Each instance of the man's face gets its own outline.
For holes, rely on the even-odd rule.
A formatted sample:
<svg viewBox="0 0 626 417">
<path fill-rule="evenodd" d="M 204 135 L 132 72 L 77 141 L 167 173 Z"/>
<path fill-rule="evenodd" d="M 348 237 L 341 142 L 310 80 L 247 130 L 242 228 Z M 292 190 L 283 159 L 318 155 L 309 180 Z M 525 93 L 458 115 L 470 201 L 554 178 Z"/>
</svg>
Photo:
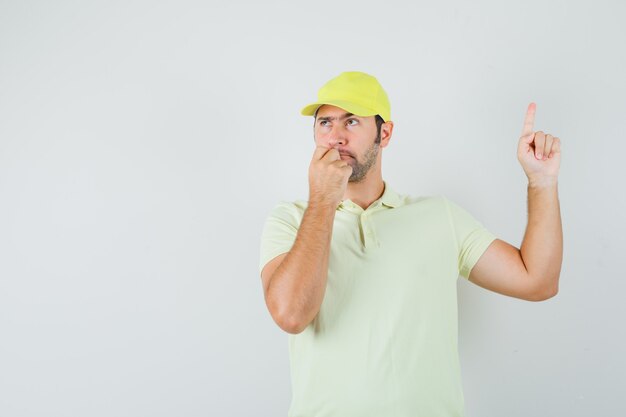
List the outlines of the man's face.
<svg viewBox="0 0 626 417">
<path fill-rule="evenodd" d="M 317 146 L 321 145 L 338 149 L 341 158 L 353 167 L 349 182 L 360 182 L 376 163 L 379 150 L 380 138 L 377 134 L 377 129 L 374 116 L 364 117 L 354 115 L 341 108 L 330 105 L 323 105 L 318 110 L 314 128 L 314 138 Z"/>
</svg>

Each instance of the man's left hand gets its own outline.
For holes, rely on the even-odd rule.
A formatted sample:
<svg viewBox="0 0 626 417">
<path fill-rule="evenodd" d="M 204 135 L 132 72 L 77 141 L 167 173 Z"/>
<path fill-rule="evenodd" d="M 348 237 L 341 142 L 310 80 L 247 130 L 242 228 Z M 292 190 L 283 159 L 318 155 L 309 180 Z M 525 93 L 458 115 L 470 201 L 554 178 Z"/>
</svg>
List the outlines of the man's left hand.
<svg viewBox="0 0 626 417">
<path fill-rule="evenodd" d="M 546 134 L 542 131 L 534 131 L 534 124 L 536 104 L 531 102 L 528 107 L 521 136 L 519 140 L 517 154 L 519 160 L 530 183 L 539 184 L 552 184 L 557 182 L 560 164 L 561 151 L 560 146 L 561 142 L 559 138 L 550 134 Z"/>
</svg>

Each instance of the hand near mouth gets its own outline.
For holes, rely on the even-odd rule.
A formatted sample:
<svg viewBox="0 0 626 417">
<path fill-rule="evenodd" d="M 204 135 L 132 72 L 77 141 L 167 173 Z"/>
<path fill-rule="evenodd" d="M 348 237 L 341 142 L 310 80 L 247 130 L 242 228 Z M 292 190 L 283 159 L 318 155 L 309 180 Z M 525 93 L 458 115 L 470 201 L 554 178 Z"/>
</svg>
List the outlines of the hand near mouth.
<svg viewBox="0 0 626 417">
<path fill-rule="evenodd" d="M 345 193 L 348 181 L 353 169 L 351 165 L 343 160 L 341 156 L 350 156 L 346 154 L 340 154 L 336 148 L 328 148 L 324 146 L 317 146 L 314 152 L 309 169 L 309 182 L 310 190 L 309 203 L 315 205 L 329 205 L 334 208 L 339 204 Z"/>
</svg>

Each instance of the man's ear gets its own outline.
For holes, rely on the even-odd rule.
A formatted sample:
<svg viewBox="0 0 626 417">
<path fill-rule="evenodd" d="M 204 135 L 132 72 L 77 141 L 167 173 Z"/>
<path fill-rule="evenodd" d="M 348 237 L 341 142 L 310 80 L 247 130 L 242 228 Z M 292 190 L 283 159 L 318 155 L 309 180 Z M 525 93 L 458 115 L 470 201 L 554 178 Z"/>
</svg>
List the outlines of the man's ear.
<svg viewBox="0 0 626 417">
<path fill-rule="evenodd" d="M 387 146 L 390 139 L 391 138 L 394 125 L 392 121 L 384 122 L 381 126 L 381 147 L 385 147 Z"/>
</svg>

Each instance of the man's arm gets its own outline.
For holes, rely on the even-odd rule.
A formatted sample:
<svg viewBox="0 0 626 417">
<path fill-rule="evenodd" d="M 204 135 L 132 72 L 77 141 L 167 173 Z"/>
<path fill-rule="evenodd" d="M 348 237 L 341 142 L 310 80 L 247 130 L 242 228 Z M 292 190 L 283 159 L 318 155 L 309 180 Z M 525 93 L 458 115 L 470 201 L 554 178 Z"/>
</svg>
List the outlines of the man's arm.
<svg viewBox="0 0 626 417">
<path fill-rule="evenodd" d="M 304 213 L 293 246 L 272 274 L 262 275 L 264 283 L 266 303 L 273 318 L 282 329 L 290 333 L 300 333 L 315 317 L 319 311 L 323 300 L 326 288 L 332 231 L 336 210 L 345 192 L 352 168 L 348 163 L 342 160 L 337 149 L 320 145 L 315 148 L 309 169 L 309 203 Z"/>
<path fill-rule="evenodd" d="M 528 186 L 528 223 L 520 251 L 528 272 L 542 293 L 550 297 L 556 295 L 558 291 L 558 283 L 561 269 L 563 253 L 563 243 L 562 228 L 558 195 L 558 184 L 556 179 L 542 181 L 535 183 L 531 182 Z"/>
<path fill-rule="evenodd" d="M 293 245 L 290 251 L 286 253 L 282 261 L 272 273 L 270 263 L 264 269 L 262 273 L 265 293 L 265 301 L 274 320 L 285 331 L 293 334 L 300 333 L 314 318 L 318 312 L 324 297 L 327 280 L 328 262 L 333 224 L 336 208 L 329 205 L 309 205 L 305 211 Z"/>
<path fill-rule="evenodd" d="M 562 261 L 563 247 L 562 229 L 557 188 L 557 184 L 542 184 L 528 183 L 528 222 L 521 249 L 501 240 L 496 239 L 479 259 L 469 275 L 469 280 L 482 287 L 501 294 L 530 301 L 542 301 L 550 298 L 557 294 Z"/>
<path fill-rule="evenodd" d="M 561 150 L 559 138 L 539 131 L 533 131 L 536 106 L 532 102 L 528 107 L 521 136 L 518 145 L 518 158 L 528 178 L 528 222 L 521 249 L 497 239 L 493 242 L 477 262 L 470 274 L 469 279 L 478 285 L 496 292 L 532 301 L 542 301 L 557 294 L 563 253 L 563 245 L 562 228 L 558 195 L 558 172 L 560 165 Z"/>
</svg>

